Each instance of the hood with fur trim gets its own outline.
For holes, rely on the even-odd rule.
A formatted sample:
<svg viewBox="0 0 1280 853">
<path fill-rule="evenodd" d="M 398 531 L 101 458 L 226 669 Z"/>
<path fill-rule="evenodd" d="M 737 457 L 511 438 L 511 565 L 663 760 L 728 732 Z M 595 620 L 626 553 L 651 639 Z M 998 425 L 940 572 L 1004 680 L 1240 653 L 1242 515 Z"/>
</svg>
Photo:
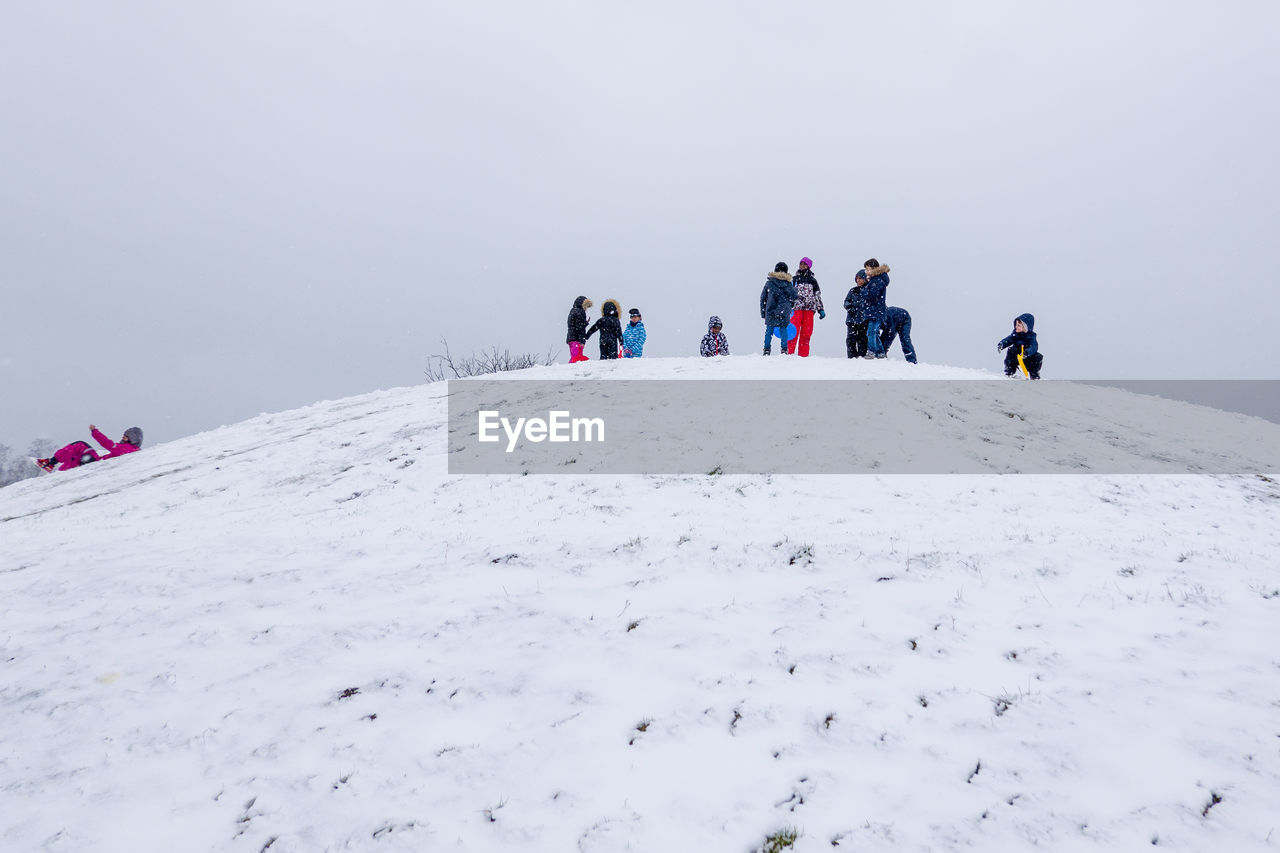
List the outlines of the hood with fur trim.
<svg viewBox="0 0 1280 853">
<path fill-rule="evenodd" d="M 602 308 L 602 315 L 610 317 L 621 317 L 621 311 L 620 303 L 615 299 L 606 299 Z"/>
</svg>

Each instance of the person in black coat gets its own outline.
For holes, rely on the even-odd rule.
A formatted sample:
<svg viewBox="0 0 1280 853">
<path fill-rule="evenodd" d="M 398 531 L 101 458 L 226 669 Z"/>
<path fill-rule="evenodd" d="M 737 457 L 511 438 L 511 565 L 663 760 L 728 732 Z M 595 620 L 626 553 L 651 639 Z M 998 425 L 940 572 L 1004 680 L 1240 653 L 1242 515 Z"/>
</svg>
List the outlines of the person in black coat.
<svg viewBox="0 0 1280 853">
<path fill-rule="evenodd" d="M 600 333 L 600 359 L 617 359 L 622 341 L 622 327 L 620 321 L 620 304 L 615 299 L 609 299 L 604 302 L 602 309 L 602 316 L 585 332 L 588 339 L 599 330 Z"/>
<path fill-rule="evenodd" d="M 590 359 L 583 354 L 583 349 L 587 336 L 587 320 L 586 309 L 592 306 L 594 302 L 585 296 L 579 296 L 575 301 L 567 319 L 567 341 L 570 351 L 570 364 Z"/>
<path fill-rule="evenodd" d="M 867 340 L 867 320 L 865 296 L 865 288 L 867 277 L 865 270 L 859 270 L 855 276 L 855 284 L 849 291 L 844 301 L 846 312 L 846 349 L 848 358 L 860 358 L 866 356 L 868 351 Z"/>
</svg>

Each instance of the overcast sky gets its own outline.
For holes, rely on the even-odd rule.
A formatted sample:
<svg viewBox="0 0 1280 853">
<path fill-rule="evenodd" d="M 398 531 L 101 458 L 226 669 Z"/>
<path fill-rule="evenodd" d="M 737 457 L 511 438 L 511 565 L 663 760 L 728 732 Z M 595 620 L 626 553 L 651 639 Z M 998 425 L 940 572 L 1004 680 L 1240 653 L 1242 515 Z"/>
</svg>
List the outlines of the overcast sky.
<svg viewBox="0 0 1280 853">
<path fill-rule="evenodd" d="M 1248 2 L 732 2 L 224 2 L 126 2 L 7 3 L 0 22 L 0 442 L 22 449 L 33 438 L 80 439 L 91 420 L 113 435 L 138 424 L 153 443 L 311 402 L 421 382 L 426 359 L 445 337 L 456 354 L 495 345 L 566 356 L 565 315 L 579 293 L 644 310 L 651 355 L 695 355 L 709 314 L 721 315 L 734 353 L 760 351 L 759 290 L 775 261 L 811 256 L 830 312 L 815 331 L 815 354 L 844 356 L 842 298 L 868 256 L 892 266 L 889 302 L 910 309 L 922 361 L 999 369 L 995 344 L 1022 311 L 1036 313 L 1046 378 L 1280 378 L 1276 236 L 1280 229 L 1279 2 Z"/>
</svg>

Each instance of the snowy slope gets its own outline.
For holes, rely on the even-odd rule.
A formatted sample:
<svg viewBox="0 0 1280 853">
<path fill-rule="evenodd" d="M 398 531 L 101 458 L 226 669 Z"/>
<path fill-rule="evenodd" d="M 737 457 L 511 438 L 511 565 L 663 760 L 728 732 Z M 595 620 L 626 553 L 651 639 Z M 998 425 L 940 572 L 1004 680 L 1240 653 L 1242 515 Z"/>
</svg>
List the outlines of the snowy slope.
<svg viewBox="0 0 1280 853">
<path fill-rule="evenodd" d="M 1280 485 L 1263 476 L 629 477 L 450 477 L 446 475 L 444 385 L 381 392 L 277 414 L 0 490 L 0 851 L 755 850 L 784 826 L 800 831 L 794 850 L 1132 850 L 1262 850 L 1280 847 Z M 923 365 L 734 357 L 559 366 L 523 372 L 528 378 L 978 378 L 986 373 Z M 984 424 L 996 445 L 1017 442 L 1016 422 Z M 1212 412 L 1230 430 L 1250 419 Z"/>
</svg>

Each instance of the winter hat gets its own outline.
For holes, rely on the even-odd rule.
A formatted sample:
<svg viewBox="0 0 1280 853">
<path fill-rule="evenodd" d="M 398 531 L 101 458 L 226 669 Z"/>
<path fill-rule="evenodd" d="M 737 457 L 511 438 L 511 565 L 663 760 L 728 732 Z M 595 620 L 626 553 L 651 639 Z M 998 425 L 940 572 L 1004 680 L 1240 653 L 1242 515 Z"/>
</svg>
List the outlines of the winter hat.
<svg viewBox="0 0 1280 853">
<path fill-rule="evenodd" d="M 779 261 L 775 266 L 774 272 L 788 272 L 788 266 L 785 262 Z"/>
<path fill-rule="evenodd" d="M 802 257 L 799 263 L 801 265 L 808 266 L 811 270 L 813 265 L 811 259 L 807 257 Z"/>
<path fill-rule="evenodd" d="M 137 427 L 130 427 L 125 431 L 123 436 L 126 441 L 135 447 L 140 448 L 143 442 L 143 431 Z"/>
<path fill-rule="evenodd" d="M 867 276 L 865 270 L 858 270 L 855 276 L 855 280 L 867 281 Z"/>
<path fill-rule="evenodd" d="M 641 316 L 641 312 L 637 308 L 629 309 L 629 316 L 633 316 L 637 317 Z"/>
</svg>

